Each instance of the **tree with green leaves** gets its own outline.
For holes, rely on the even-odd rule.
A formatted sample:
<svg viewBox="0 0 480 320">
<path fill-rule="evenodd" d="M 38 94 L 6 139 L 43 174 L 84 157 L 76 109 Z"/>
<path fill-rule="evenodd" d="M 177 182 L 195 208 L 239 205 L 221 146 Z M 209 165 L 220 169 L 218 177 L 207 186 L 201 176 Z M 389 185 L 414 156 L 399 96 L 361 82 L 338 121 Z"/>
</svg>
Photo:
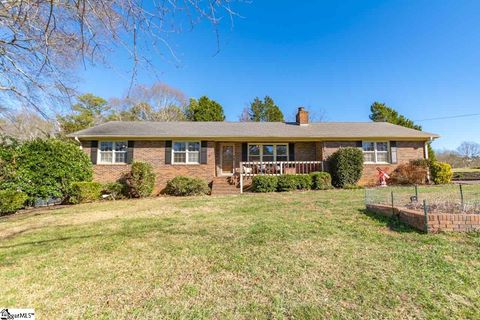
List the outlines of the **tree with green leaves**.
<svg viewBox="0 0 480 320">
<path fill-rule="evenodd" d="M 259 122 L 284 122 L 284 116 L 279 107 L 277 106 L 272 98 L 266 95 L 263 101 L 257 97 L 254 100 L 250 105 L 248 112 L 249 118 L 250 121 Z"/>
<path fill-rule="evenodd" d="M 77 96 L 77 103 L 72 108 L 75 113 L 64 116 L 59 116 L 57 119 L 59 123 L 61 131 L 64 135 L 97 125 L 104 121 L 105 114 L 109 109 L 106 100 L 102 98 L 89 93 Z"/>
<path fill-rule="evenodd" d="M 400 114 L 395 110 L 384 103 L 375 102 L 370 106 L 371 113 L 369 117 L 372 121 L 377 122 L 386 122 L 417 130 L 422 130 L 421 126 L 416 124 L 411 120 Z M 430 160 L 435 161 L 436 157 L 435 153 L 429 142 L 428 147 L 428 155 Z"/>
<path fill-rule="evenodd" d="M 215 101 L 210 99 L 206 96 L 203 96 L 197 100 L 193 98 L 191 99 L 186 112 L 188 120 L 193 121 L 224 121 L 225 119 L 223 108 L 219 103 Z"/>
</svg>

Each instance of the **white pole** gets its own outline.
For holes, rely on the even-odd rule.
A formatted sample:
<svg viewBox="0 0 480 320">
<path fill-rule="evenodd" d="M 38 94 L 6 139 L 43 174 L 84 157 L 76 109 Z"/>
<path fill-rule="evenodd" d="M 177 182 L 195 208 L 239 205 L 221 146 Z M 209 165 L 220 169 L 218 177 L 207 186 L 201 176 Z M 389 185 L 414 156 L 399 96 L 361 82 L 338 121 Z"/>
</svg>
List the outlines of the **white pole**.
<svg viewBox="0 0 480 320">
<path fill-rule="evenodd" d="M 240 162 L 240 193 L 243 193 L 243 162 Z"/>
</svg>

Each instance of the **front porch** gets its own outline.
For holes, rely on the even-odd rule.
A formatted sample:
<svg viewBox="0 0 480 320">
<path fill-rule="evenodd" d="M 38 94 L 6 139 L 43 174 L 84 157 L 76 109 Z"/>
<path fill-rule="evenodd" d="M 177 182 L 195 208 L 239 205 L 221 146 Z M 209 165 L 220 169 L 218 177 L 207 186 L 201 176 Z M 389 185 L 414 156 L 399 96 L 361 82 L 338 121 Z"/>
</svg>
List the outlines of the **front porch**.
<svg viewBox="0 0 480 320">
<path fill-rule="evenodd" d="M 245 187 L 251 183 L 254 176 L 263 175 L 277 176 L 287 174 L 308 174 L 314 172 L 324 171 L 324 161 L 277 161 L 263 162 L 259 161 L 247 162 L 239 161 L 239 168 L 234 168 L 232 174 L 216 177 L 213 181 L 212 189 L 212 193 L 221 194 L 243 193 Z"/>
<path fill-rule="evenodd" d="M 226 184 L 230 184 L 234 188 L 242 193 L 254 176 L 261 175 L 306 174 L 317 171 L 324 171 L 324 164 L 322 160 L 322 152 L 321 141 L 316 142 L 216 142 L 215 146 L 216 170 L 216 178 L 214 181 L 214 185 L 222 186 L 214 190 L 222 191 L 226 189 Z"/>
</svg>

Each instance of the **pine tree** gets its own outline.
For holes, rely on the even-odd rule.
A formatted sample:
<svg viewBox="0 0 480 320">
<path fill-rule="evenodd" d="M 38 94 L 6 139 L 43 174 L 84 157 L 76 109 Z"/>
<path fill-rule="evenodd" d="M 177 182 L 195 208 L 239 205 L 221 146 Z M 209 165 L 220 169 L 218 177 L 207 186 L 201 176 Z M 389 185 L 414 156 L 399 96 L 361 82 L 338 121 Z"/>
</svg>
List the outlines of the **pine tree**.
<svg viewBox="0 0 480 320">
<path fill-rule="evenodd" d="M 259 122 L 284 122 L 284 116 L 279 107 L 277 106 L 272 98 L 267 96 L 262 100 L 257 97 L 254 100 L 251 104 L 248 114 L 249 114 L 250 121 Z"/>
<path fill-rule="evenodd" d="M 384 103 L 375 102 L 370 106 L 371 113 L 369 117 L 372 121 L 377 122 L 386 122 L 417 130 L 422 130 L 422 127 L 420 125 L 416 125 L 413 121 L 400 114 L 395 110 Z M 435 161 L 436 157 L 435 153 L 429 142 L 428 142 L 428 155 L 430 160 Z"/>
<path fill-rule="evenodd" d="M 208 98 L 207 96 L 203 96 L 198 100 L 191 98 L 190 102 L 186 112 L 188 120 L 193 121 L 224 121 L 225 117 L 223 107 L 217 102 Z"/>
</svg>

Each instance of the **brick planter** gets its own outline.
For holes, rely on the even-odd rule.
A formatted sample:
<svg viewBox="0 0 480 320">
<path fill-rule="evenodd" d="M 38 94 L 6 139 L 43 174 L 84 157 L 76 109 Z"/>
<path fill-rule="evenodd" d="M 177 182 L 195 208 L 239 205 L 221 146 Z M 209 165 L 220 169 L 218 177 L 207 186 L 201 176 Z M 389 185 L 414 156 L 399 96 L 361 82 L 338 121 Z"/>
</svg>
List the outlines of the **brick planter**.
<svg viewBox="0 0 480 320">
<path fill-rule="evenodd" d="M 375 205 L 367 204 L 367 210 L 387 217 L 396 216 L 403 222 L 419 230 L 431 233 L 442 232 L 463 232 L 480 231 L 480 215 L 476 214 L 453 214 L 433 213 L 429 213 L 425 216 L 424 212 L 402 208 L 383 205 Z"/>
</svg>

